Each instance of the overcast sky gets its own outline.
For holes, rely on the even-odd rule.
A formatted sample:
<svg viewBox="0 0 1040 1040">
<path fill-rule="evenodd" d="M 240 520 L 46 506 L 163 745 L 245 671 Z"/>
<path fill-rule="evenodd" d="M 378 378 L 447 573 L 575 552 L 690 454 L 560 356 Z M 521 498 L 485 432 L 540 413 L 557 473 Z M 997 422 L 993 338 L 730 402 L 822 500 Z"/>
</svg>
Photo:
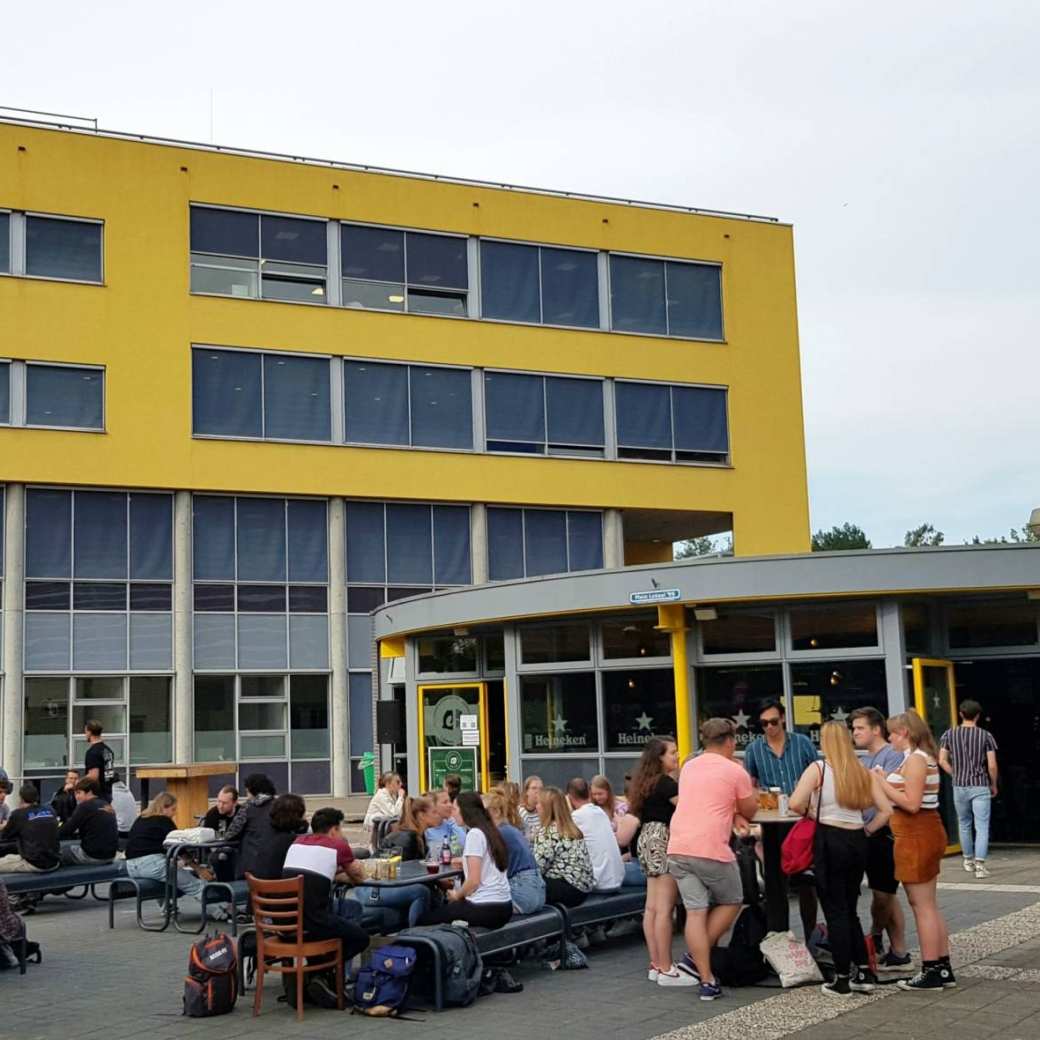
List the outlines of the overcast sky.
<svg viewBox="0 0 1040 1040">
<path fill-rule="evenodd" d="M 898 544 L 909 527 L 930 520 L 953 542 L 1022 525 L 1040 501 L 1038 294 L 1040 263 L 1040 6 L 1027 2 L 715 2 L 701 0 L 489 3 L 239 2 L 183 0 L 179 5 L 102 0 L 59 3 L 6 5 L 0 104 L 99 116 L 102 126 L 206 141 L 212 132 L 219 143 L 527 184 L 779 216 L 795 225 L 800 325 L 813 527 L 853 520 L 879 545 Z"/>
</svg>

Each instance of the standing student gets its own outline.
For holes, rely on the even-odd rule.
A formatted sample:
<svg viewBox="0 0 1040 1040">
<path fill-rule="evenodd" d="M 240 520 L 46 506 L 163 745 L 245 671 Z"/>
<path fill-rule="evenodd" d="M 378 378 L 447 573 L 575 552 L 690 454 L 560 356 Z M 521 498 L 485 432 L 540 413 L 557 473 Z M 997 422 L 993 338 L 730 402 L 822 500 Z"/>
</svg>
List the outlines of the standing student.
<svg viewBox="0 0 1040 1040">
<path fill-rule="evenodd" d="M 593 868 L 595 890 L 601 892 L 615 892 L 623 885 L 625 878 L 625 868 L 610 819 L 603 809 L 591 802 L 590 784 L 583 778 L 577 777 L 568 782 L 566 792 L 573 819 L 583 834 Z"/>
<path fill-rule="evenodd" d="M 567 800 L 558 788 L 550 786 L 542 789 L 540 796 L 541 824 L 533 844 L 533 854 L 546 885 L 546 901 L 569 907 L 577 906 L 584 902 L 595 883 L 589 850 L 581 830 L 574 821 Z"/>
<path fill-rule="evenodd" d="M 18 852 L 0 857 L 0 872 L 41 872 L 56 869 L 60 863 L 59 823 L 53 808 L 39 805 L 39 794 L 34 784 L 23 784 L 18 794 L 23 805 L 11 813 L 4 829 L 4 841 L 16 841 Z"/>
<path fill-rule="evenodd" d="M 898 897 L 899 882 L 895 878 L 894 839 L 890 827 L 886 824 L 868 833 L 866 872 L 868 884 L 872 892 L 871 916 L 872 920 L 871 932 L 879 971 L 904 971 L 912 962 L 906 947 L 904 913 Z M 884 716 L 874 706 L 855 709 L 851 714 L 852 738 L 858 751 L 865 753 L 861 763 L 869 772 L 879 765 L 886 775 L 897 770 L 904 756 L 888 743 Z M 865 823 L 869 826 L 876 812 L 869 805 L 863 814 Z M 884 934 L 887 930 L 889 937 L 889 951 L 883 952 Z"/>
<path fill-rule="evenodd" d="M 876 775 L 867 772 L 857 759 L 849 731 L 843 722 L 829 721 L 821 727 L 821 746 L 825 760 L 808 765 L 789 802 L 792 810 L 803 815 L 815 812 L 817 823 L 813 859 L 816 888 L 824 911 L 835 969 L 835 979 L 821 988 L 827 996 L 846 997 L 855 992 L 872 992 L 877 980 L 869 968 L 869 959 L 856 905 L 867 864 L 868 837 L 884 827 L 893 811 Z M 870 823 L 865 824 L 864 810 L 874 809 Z"/>
<path fill-rule="evenodd" d="M 121 774 L 116 772 L 113 779 L 111 803 L 116 814 L 118 831 L 121 837 L 126 836 L 139 814 L 138 804 L 128 786 L 123 780 Z"/>
<path fill-rule="evenodd" d="M 953 795 L 958 821 L 959 838 L 962 850 L 964 869 L 980 880 L 991 876 L 986 864 L 988 849 L 992 798 L 996 798 L 998 786 L 997 746 L 992 734 L 977 724 L 983 708 L 975 700 L 964 700 L 959 707 L 960 726 L 945 732 L 940 740 L 939 766 L 953 778 Z"/>
<path fill-rule="evenodd" d="M 738 918 L 743 901 L 743 887 L 735 856 L 730 844 L 735 817 L 754 815 L 758 798 L 748 773 L 733 759 L 736 747 L 736 725 L 729 719 L 715 718 L 707 720 L 701 728 L 702 754 L 686 761 L 680 775 L 678 802 L 671 822 L 668 849 L 668 865 L 686 909 L 685 937 L 695 968 L 701 1001 L 712 1001 L 723 993 L 711 969 L 710 949 Z"/>
<path fill-rule="evenodd" d="M 118 850 L 118 833 L 116 817 L 111 805 L 99 796 L 99 788 L 97 782 L 89 777 L 85 777 L 76 784 L 75 793 L 77 807 L 74 813 L 59 829 L 59 838 L 66 843 L 61 846 L 61 862 L 68 865 L 90 865 L 111 863 Z M 79 845 L 73 842 L 79 838 Z"/>
<path fill-rule="evenodd" d="M 269 817 L 276 794 L 276 788 L 268 776 L 262 773 L 254 773 L 247 776 L 244 784 L 247 795 L 244 806 L 244 813 L 235 815 L 226 827 L 224 841 L 238 843 L 237 875 L 242 879 L 247 869 L 256 876 L 255 866 L 262 855 L 263 846 L 271 832 Z"/>
<path fill-rule="evenodd" d="M 891 826 L 895 839 L 894 857 L 896 878 L 904 885 L 915 918 L 922 956 L 922 969 L 912 979 L 899 981 L 899 987 L 911 991 L 927 991 L 956 986 L 956 981 L 950 964 L 948 930 L 937 902 L 936 885 L 948 838 L 938 810 L 940 782 L 936 743 L 928 726 L 916 711 L 909 710 L 886 720 L 892 745 L 906 756 L 901 766 L 882 780 L 882 788 L 894 807 Z"/>
<path fill-rule="evenodd" d="M 92 779 L 98 784 L 99 796 L 105 801 L 111 803 L 112 795 L 112 787 L 115 779 L 114 754 L 109 746 L 102 740 L 103 728 L 101 722 L 91 719 L 84 725 L 84 733 L 87 739 L 88 746 L 85 757 L 84 777 Z"/>
<path fill-rule="evenodd" d="M 680 970 L 674 965 L 671 953 L 674 910 L 678 892 L 675 880 L 668 872 L 668 856 L 669 828 L 678 798 L 678 785 L 673 775 L 678 767 L 677 745 L 672 737 L 652 737 L 646 742 L 628 791 L 630 812 L 641 824 L 636 841 L 638 860 L 647 881 L 647 892 L 643 922 L 643 932 L 649 955 L 648 980 L 665 986 L 695 984 L 693 976 Z"/>
</svg>

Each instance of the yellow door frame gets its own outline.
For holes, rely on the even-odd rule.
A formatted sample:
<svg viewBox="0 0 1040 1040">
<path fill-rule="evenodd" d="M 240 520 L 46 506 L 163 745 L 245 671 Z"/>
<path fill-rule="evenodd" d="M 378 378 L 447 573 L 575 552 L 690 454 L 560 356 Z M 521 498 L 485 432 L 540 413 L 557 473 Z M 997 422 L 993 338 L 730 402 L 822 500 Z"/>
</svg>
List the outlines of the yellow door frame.
<svg viewBox="0 0 1040 1040">
<path fill-rule="evenodd" d="M 925 668 L 944 669 L 947 677 L 949 728 L 956 726 L 957 718 L 957 707 L 954 663 L 948 659 L 915 657 L 911 659 L 915 709 L 931 730 L 929 709 L 925 697 Z M 961 851 L 959 837 L 947 845 L 946 853 L 950 854 Z"/>
<path fill-rule="evenodd" d="M 478 692 L 478 721 L 480 737 L 480 744 L 478 750 L 481 784 L 481 789 L 486 790 L 488 786 L 488 727 L 487 704 L 487 684 L 483 682 L 448 682 L 436 684 L 423 684 L 418 686 L 418 738 L 420 754 L 419 770 L 421 791 L 427 790 L 427 749 L 425 739 L 424 699 L 427 691 L 433 692 L 454 689 L 459 690 L 475 688 Z"/>
</svg>

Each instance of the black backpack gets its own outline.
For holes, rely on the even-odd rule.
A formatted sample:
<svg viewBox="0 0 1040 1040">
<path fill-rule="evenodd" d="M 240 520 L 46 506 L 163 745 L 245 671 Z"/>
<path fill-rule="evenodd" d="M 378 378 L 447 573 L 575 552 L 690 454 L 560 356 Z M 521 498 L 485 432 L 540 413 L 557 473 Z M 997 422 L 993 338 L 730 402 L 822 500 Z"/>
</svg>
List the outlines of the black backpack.
<svg viewBox="0 0 1040 1040">
<path fill-rule="evenodd" d="M 761 907 L 757 904 L 744 907 L 734 927 L 727 947 L 714 947 L 711 951 L 711 963 L 712 971 L 718 981 L 724 985 L 737 987 L 754 985 L 763 980 L 769 973 L 769 967 L 760 950 L 760 944 L 767 934 L 767 927 L 765 915 Z"/>
<path fill-rule="evenodd" d="M 441 956 L 443 1002 L 445 1006 L 467 1007 L 475 1001 L 479 993 L 483 972 L 483 961 L 470 928 L 448 924 L 440 924 L 401 931 L 396 938 L 396 944 L 407 946 L 409 935 L 422 936 L 438 945 Z M 421 959 L 425 948 L 421 945 L 416 948 Z M 422 981 L 422 974 L 417 972 L 417 981 Z"/>
<path fill-rule="evenodd" d="M 192 945 L 189 955 L 188 974 L 185 978 L 183 1005 L 183 1014 L 189 1017 L 207 1017 L 229 1013 L 234 1009 L 238 994 L 237 958 L 233 941 L 224 932 L 205 936 Z"/>
</svg>

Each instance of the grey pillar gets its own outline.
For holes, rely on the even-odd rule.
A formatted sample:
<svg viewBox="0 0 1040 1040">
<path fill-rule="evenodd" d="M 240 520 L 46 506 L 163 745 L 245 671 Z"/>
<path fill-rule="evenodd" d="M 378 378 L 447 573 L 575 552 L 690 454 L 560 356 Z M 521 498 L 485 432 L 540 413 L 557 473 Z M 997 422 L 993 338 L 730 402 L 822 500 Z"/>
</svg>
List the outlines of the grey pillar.
<svg viewBox="0 0 1040 1040">
<path fill-rule="evenodd" d="M 519 651 L 517 634 L 515 625 L 506 625 L 503 630 L 504 642 L 504 682 L 506 701 L 506 725 L 509 736 L 509 754 L 507 764 L 507 778 L 511 781 L 522 784 L 521 755 L 523 748 L 523 731 L 520 704 L 520 681 L 518 671 Z"/>
<path fill-rule="evenodd" d="M 470 513 L 471 543 L 471 575 L 473 584 L 482 584 L 489 581 L 488 554 L 487 513 L 486 506 L 480 502 L 471 506 Z"/>
<path fill-rule="evenodd" d="M 348 715 L 349 693 L 348 664 L 346 634 L 346 568 L 345 564 L 346 508 L 343 498 L 335 497 L 329 499 L 329 544 L 330 548 L 329 603 L 331 693 L 331 763 L 333 796 L 339 798 L 345 797 L 349 788 Z"/>
<path fill-rule="evenodd" d="M 406 730 L 408 751 L 407 766 L 407 787 L 409 791 L 420 792 L 420 761 L 425 759 L 425 749 L 419 746 L 419 711 L 418 684 L 415 677 L 417 673 L 417 656 L 415 639 L 407 637 L 405 649 L 405 691 Z M 427 778 L 427 785 L 430 786 L 430 778 Z"/>
<path fill-rule="evenodd" d="M 177 491 L 174 497 L 174 680 L 173 688 L 174 708 L 174 761 L 180 763 L 193 761 L 193 655 L 192 542 L 192 494 L 187 491 Z"/>
<path fill-rule="evenodd" d="M 24 702 L 23 681 L 23 621 L 25 498 L 24 484 L 7 484 L 5 496 L 5 520 L 6 550 L 4 557 L 6 568 L 3 586 L 3 644 L 2 659 L 4 670 L 2 725 L 2 764 L 15 784 L 23 772 L 23 706 Z"/>
<path fill-rule="evenodd" d="M 622 514 L 620 510 L 611 508 L 604 510 L 604 567 L 609 569 L 624 567 L 624 539 Z"/>
<path fill-rule="evenodd" d="M 909 695 L 909 690 L 904 631 L 901 614 L 901 606 L 897 601 L 887 600 L 880 604 L 880 618 L 881 640 L 885 655 L 885 667 L 889 715 L 901 713 L 911 706 L 912 700 Z"/>
</svg>

